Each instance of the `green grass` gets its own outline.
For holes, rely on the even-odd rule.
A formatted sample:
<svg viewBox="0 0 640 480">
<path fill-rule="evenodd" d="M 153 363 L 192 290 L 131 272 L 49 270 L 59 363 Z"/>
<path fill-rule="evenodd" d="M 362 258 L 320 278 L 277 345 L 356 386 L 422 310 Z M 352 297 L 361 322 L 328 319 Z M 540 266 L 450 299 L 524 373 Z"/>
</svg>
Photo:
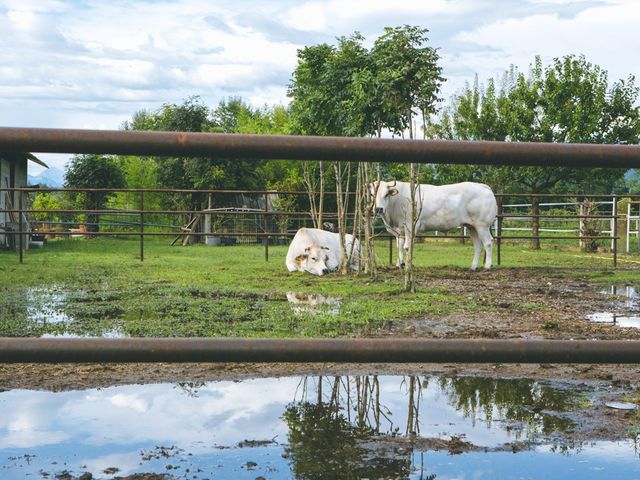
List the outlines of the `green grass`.
<svg viewBox="0 0 640 480">
<path fill-rule="evenodd" d="M 105 332 L 116 332 L 133 336 L 257 336 L 283 337 L 302 336 L 345 336 L 375 330 L 396 320 L 460 311 L 484 310 L 492 307 L 477 304 L 468 296 L 452 294 L 434 285 L 434 279 L 469 267 L 472 255 L 472 246 L 451 242 L 430 242 L 417 245 L 416 260 L 421 285 L 416 295 L 402 292 L 403 275 L 394 268 L 383 267 L 377 280 L 361 275 L 315 277 L 301 273 L 289 273 L 284 265 L 287 246 L 269 247 L 269 262 L 264 261 L 264 249 L 259 246 L 210 247 L 203 245 L 170 248 L 168 239 L 153 238 L 145 241 L 145 262 L 138 260 L 139 244 L 135 239 L 55 240 L 42 249 L 26 251 L 21 265 L 15 252 L 0 252 L 0 316 L 0 336 L 38 336 L 45 334 L 101 335 Z M 546 248 L 533 252 L 522 246 L 502 246 L 502 268 L 531 268 L 550 269 L 548 275 L 578 275 L 598 281 L 638 281 L 638 263 L 619 262 L 624 268 L 613 271 L 609 254 L 588 255 L 567 249 Z M 324 295 L 337 298 L 338 305 L 317 306 L 316 311 L 295 313 L 287 300 L 287 292 Z M 43 318 L 33 319 L 33 310 L 51 301 L 51 295 L 38 296 L 38 292 L 59 293 L 58 303 L 53 308 L 73 320 L 55 323 Z M 380 242 L 378 254 L 385 264 L 388 257 L 387 242 Z M 522 311 L 537 309 L 537 305 L 521 304 Z M 637 262 L 639 257 L 627 257 L 630 262 Z"/>
</svg>

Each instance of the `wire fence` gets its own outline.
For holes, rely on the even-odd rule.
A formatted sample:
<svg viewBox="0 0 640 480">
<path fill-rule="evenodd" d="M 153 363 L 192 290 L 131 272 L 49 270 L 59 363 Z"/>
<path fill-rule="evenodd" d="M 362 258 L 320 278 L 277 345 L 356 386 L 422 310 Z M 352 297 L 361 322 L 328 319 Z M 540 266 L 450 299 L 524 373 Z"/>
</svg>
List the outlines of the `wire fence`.
<svg viewBox="0 0 640 480">
<path fill-rule="evenodd" d="M 0 245 L 17 250 L 21 263 L 26 249 L 43 246 L 49 240 L 66 237 L 135 236 L 139 238 L 140 260 L 144 260 L 144 238 L 154 236 L 170 237 L 172 245 L 187 245 L 194 242 L 202 242 L 210 246 L 248 244 L 263 245 L 266 261 L 269 257 L 269 245 L 286 245 L 300 227 L 314 227 L 307 192 L 264 190 L 108 189 L 14 188 L 0 188 Z M 604 249 L 612 254 L 613 265 L 617 265 L 618 239 L 625 237 L 625 252 L 630 253 L 635 242 L 637 250 L 640 228 L 640 195 L 602 195 L 510 194 L 497 196 L 498 214 L 492 230 L 497 250 L 497 264 L 501 262 L 503 244 L 529 242 L 537 249 L 541 242 L 573 243 L 586 250 Z M 464 243 L 469 237 L 465 226 L 456 230 L 418 235 L 419 241 L 431 239 L 455 239 Z M 389 263 L 393 260 L 393 238 L 379 221 L 376 227 L 376 238 L 389 239 Z M 339 217 L 334 209 L 323 212 L 323 228 L 333 230 Z M 355 214 L 352 207 L 347 213 L 347 230 L 358 235 L 353 223 Z M 335 193 L 326 193 L 327 209 L 335 205 Z M 94 208 L 85 208 L 91 196 L 103 198 L 102 204 L 94 199 Z M 78 207 L 78 197 L 84 198 L 85 209 Z"/>
</svg>

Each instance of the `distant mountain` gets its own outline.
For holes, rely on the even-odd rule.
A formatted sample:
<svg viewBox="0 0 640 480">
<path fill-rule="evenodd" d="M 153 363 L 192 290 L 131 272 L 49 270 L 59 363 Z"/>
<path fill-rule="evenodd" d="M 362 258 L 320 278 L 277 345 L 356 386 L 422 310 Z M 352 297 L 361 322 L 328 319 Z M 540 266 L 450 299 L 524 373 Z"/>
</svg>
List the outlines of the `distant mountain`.
<svg viewBox="0 0 640 480">
<path fill-rule="evenodd" d="M 63 186 L 64 182 L 64 172 L 61 170 L 54 167 L 49 168 L 44 170 L 40 173 L 34 176 L 28 175 L 28 183 L 31 185 L 44 185 L 53 188 L 58 188 Z"/>
</svg>

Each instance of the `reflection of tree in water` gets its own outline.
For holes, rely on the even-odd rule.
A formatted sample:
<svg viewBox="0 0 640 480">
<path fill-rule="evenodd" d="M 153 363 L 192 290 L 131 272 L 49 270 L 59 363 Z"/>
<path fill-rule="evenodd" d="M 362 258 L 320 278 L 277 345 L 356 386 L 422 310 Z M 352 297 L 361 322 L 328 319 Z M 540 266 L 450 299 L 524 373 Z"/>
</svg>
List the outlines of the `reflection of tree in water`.
<svg viewBox="0 0 640 480">
<path fill-rule="evenodd" d="M 583 398 L 579 392 L 543 382 L 527 379 L 495 379 L 479 377 L 440 377 L 438 381 L 440 388 L 448 395 L 450 404 L 472 421 L 474 425 L 478 416 L 482 413 L 489 427 L 495 417 L 522 424 L 526 438 L 531 439 L 541 433 L 545 435 L 564 432 L 574 427 L 574 422 L 560 414 L 578 409 Z M 520 438 L 521 432 L 516 430 L 516 438 Z"/>
<path fill-rule="evenodd" d="M 432 379 L 413 376 L 402 377 L 400 386 L 407 398 L 406 424 L 398 425 L 391 411 L 381 403 L 380 381 L 377 376 L 347 376 L 304 378 L 296 392 L 295 401 L 287 407 L 283 417 L 289 428 L 287 454 L 290 459 L 295 477 L 304 479 L 325 478 L 405 478 L 412 472 L 413 450 L 411 443 L 393 441 L 393 437 L 404 435 L 420 435 L 420 414 L 423 395 Z M 515 425 L 515 436 L 517 440 L 523 435 L 530 440 L 536 440 L 538 435 L 552 436 L 574 428 L 574 422 L 565 414 L 579 409 L 585 396 L 580 391 L 549 383 L 525 379 L 496 379 L 477 377 L 437 377 L 432 380 L 448 398 L 450 404 L 474 423 L 481 417 L 490 428 L 494 420 L 505 420 Z M 580 445 L 562 443 L 555 447 L 565 451 L 579 449 Z M 425 466 L 415 465 L 418 470 L 425 471 Z"/>
<path fill-rule="evenodd" d="M 338 413 L 326 403 L 319 404 L 303 402 L 289 405 L 283 417 L 289 426 L 288 445 L 285 450 L 292 463 L 292 468 L 295 478 L 306 479 L 334 478 L 338 479 L 359 478 L 405 478 L 411 473 L 412 451 L 399 451 L 395 448 L 378 449 L 366 443 L 376 433 L 368 427 L 358 427 L 351 424 L 343 413 Z"/>
<path fill-rule="evenodd" d="M 289 428 L 287 454 L 291 459 L 294 476 L 303 479 L 326 478 L 407 478 L 411 472 L 413 449 L 401 448 L 394 444 L 374 441 L 381 433 L 395 435 L 399 434 L 399 428 L 394 426 L 390 411 L 380 403 L 380 384 L 377 376 L 338 377 L 320 378 L 311 386 L 311 379 L 306 378 L 301 382 L 299 400 L 289 405 L 283 416 Z M 412 418 L 417 420 L 417 402 L 420 396 L 415 390 L 419 383 L 415 378 L 410 378 L 407 383 L 410 412 L 414 412 Z M 382 419 L 386 419 L 386 428 L 381 432 Z M 315 386 L 315 393 L 310 389 Z"/>
</svg>

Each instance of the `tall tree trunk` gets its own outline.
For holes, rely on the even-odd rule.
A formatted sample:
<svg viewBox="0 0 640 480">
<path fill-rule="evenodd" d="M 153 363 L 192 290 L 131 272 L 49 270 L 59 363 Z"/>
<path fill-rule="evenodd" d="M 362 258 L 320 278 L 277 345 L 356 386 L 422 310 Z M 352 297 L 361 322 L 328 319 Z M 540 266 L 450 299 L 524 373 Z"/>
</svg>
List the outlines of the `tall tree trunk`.
<svg viewBox="0 0 640 480">
<path fill-rule="evenodd" d="M 322 228 L 323 224 L 324 199 L 324 179 L 325 175 L 324 170 L 324 162 L 319 160 L 319 171 L 320 177 L 319 184 L 319 203 L 317 215 L 317 219 L 318 228 Z"/>
<path fill-rule="evenodd" d="M 404 290 L 407 292 L 415 293 L 416 289 L 415 280 L 415 271 L 413 261 L 417 219 L 418 219 L 418 207 L 417 202 L 421 203 L 418 180 L 418 174 L 419 166 L 412 162 L 409 166 L 410 191 L 408 219 L 406 216 L 408 223 L 408 227 L 405 231 L 406 238 L 405 245 L 408 241 L 408 248 L 405 252 Z"/>
<path fill-rule="evenodd" d="M 362 163 L 361 174 L 361 188 L 362 192 L 361 215 L 363 225 L 364 239 L 363 245 L 364 249 L 363 253 L 364 273 L 370 275 L 374 278 L 377 278 L 377 268 L 375 259 L 374 240 L 374 210 L 378 184 L 373 182 L 373 165 Z M 369 189 L 369 185 L 375 185 L 376 187 L 372 193 Z"/>
<path fill-rule="evenodd" d="M 323 219 L 324 197 L 324 165 L 322 161 L 317 162 L 318 170 L 314 168 L 316 162 L 305 161 L 303 164 L 303 182 L 307 192 L 313 224 L 314 228 L 322 228 Z"/>
<path fill-rule="evenodd" d="M 419 183 L 419 165 L 412 163 L 409 166 L 409 173 L 410 193 L 408 219 L 408 227 L 405 231 L 406 238 L 405 243 L 408 242 L 408 250 L 406 248 L 404 284 L 404 290 L 407 292 L 415 293 L 416 289 L 415 280 L 415 271 L 413 263 L 413 257 L 415 241 L 417 220 L 419 216 L 418 207 L 417 203 L 420 202 L 421 208 L 421 199 Z M 410 129 L 409 131 L 410 139 L 413 139 L 413 128 L 411 112 L 409 110 L 409 123 Z"/>
<path fill-rule="evenodd" d="M 349 184 L 350 172 L 350 164 L 343 165 L 341 162 L 333 162 L 334 171 L 336 182 L 336 192 L 338 223 L 338 231 L 340 239 L 340 245 L 342 256 L 342 261 L 339 269 L 342 274 L 348 274 L 349 261 L 345 238 L 346 233 L 346 226 L 348 207 Z"/>
</svg>

